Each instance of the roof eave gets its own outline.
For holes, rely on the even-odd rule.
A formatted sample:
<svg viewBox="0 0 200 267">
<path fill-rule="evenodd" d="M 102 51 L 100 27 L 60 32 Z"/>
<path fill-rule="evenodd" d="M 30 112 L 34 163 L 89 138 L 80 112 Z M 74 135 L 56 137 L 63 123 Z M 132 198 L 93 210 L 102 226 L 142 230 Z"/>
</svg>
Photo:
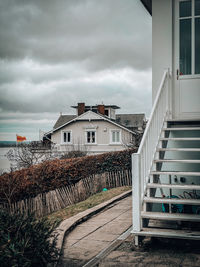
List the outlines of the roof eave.
<svg viewBox="0 0 200 267">
<path fill-rule="evenodd" d="M 152 0 L 141 0 L 142 3 L 149 13 L 151 16 L 152 14 Z"/>
<path fill-rule="evenodd" d="M 117 126 L 122 128 L 131 133 L 134 135 L 136 135 L 138 134 L 134 131 L 129 130 L 129 129 L 124 126 L 121 125 L 116 122 L 112 121 L 111 119 L 107 118 L 104 116 L 100 114 L 97 115 L 103 119 L 101 120 L 108 121 L 113 124 L 117 125 Z M 59 130 L 70 123 L 75 121 L 79 121 L 79 118 L 83 116 L 85 113 L 94 112 L 92 111 L 88 111 L 84 113 L 68 122 L 57 128 L 52 130 L 51 133 L 52 135 L 55 131 Z M 48 133 L 50 133 L 49 131 Z"/>
</svg>

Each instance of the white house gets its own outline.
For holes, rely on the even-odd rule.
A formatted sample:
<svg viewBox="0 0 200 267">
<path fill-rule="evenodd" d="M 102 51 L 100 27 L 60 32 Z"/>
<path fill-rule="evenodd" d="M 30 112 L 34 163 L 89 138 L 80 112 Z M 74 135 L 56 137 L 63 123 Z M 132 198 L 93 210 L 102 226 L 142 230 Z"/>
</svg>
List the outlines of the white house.
<svg viewBox="0 0 200 267">
<path fill-rule="evenodd" d="M 133 157 L 133 230 L 136 246 L 140 236 L 148 236 L 171 237 L 187 239 L 200 239 L 200 228 L 196 223 L 200 222 L 200 107 L 200 0 L 141 0 L 142 4 L 152 16 L 152 38 L 153 42 L 152 55 L 152 91 L 153 103 L 152 112 L 149 120 L 138 151 Z M 178 221 L 180 230 L 176 230 Z"/>
<path fill-rule="evenodd" d="M 76 109 L 76 115 L 60 115 L 53 128 L 53 130 L 45 134 L 45 137 L 49 138 L 57 147 L 58 151 L 65 152 L 73 150 L 80 150 L 85 151 L 90 154 L 96 154 L 106 152 L 122 150 L 131 146 L 135 146 L 137 137 L 143 130 L 145 126 L 145 118 L 144 114 L 115 114 L 115 111 L 120 108 L 115 105 L 104 105 L 86 106 L 85 103 L 78 103 L 78 105 L 71 107 Z"/>
</svg>

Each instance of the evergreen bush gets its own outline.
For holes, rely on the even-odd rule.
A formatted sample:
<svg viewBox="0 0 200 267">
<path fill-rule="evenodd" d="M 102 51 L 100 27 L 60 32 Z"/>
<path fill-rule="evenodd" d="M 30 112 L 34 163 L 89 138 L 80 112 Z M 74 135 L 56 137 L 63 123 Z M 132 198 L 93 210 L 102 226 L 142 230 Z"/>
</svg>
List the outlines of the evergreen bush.
<svg viewBox="0 0 200 267">
<path fill-rule="evenodd" d="M 49 222 L 45 218 L 39 219 L 35 218 L 34 214 L 23 215 L 16 213 L 12 214 L 5 210 L 0 210 L 0 266 L 3 267 L 39 267 L 47 266 L 47 264 L 56 260 L 58 256 L 58 251 L 55 246 L 56 242 L 56 237 L 52 234 L 54 226 L 51 226 Z"/>
</svg>

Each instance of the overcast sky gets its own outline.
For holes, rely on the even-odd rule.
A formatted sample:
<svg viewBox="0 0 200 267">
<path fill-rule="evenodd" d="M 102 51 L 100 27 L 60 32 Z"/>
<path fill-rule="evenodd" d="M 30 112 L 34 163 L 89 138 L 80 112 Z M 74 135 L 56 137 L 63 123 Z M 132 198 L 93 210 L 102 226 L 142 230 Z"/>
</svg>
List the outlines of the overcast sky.
<svg viewBox="0 0 200 267">
<path fill-rule="evenodd" d="M 64 114 L 74 114 L 75 110 L 69 107 L 80 102 L 84 102 L 88 105 L 94 105 L 99 103 L 119 105 L 121 109 L 117 113 L 145 113 L 148 118 L 151 107 L 151 18 L 139 0 L 0 0 L 0 140 L 16 140 L 16 134 L 23 135 L 29 140 L 38 140 L 39 129 L 46 131 L 51 130 L 60 112 Z"/>
</svg>

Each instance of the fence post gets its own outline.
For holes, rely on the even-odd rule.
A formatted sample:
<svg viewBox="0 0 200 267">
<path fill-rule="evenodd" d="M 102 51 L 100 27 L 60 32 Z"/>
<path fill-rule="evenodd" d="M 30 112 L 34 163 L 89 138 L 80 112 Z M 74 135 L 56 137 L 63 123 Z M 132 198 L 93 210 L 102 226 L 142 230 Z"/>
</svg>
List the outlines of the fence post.
<svg viewBox="0 0 200 267">
<path fill-rule="evenodd" d="M 140 217 L 141 211 L 141 188 L 140 169 L 140 154 L 136 153 L 135 153 L 133 154 L 132 155 L 132 190 L 133 194 L 132 199 L 132 205 L 133 209 L 132 213 L 133 217 L 132 219 L 133 223 L 133 233 L 140 232 L 141 228 L 141 221 Z"/>
</svg>

